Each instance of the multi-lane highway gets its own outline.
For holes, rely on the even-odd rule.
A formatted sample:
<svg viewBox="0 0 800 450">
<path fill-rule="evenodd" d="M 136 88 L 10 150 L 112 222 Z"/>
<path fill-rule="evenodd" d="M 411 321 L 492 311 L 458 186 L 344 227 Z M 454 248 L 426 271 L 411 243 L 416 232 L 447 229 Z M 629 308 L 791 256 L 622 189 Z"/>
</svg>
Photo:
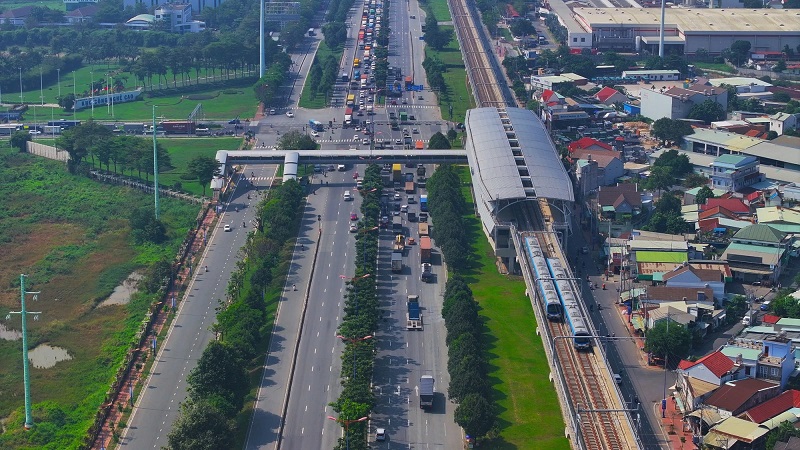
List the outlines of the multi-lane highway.
<svg viewBox="0 0 800 450">
<path fill-rule="evenodd" d="M 276 166 L 259 166 L 246 169 L 247 180 L 238 184 L 229 203 L 223 206 L 224 210 L 214 230 L 209 230 L 209 243 L 202 255 L 195 255 L 196 271 L 184 297 L 179 303 L 178 313 L 169 330 L 166 339 L 159 344 L 157 359 L 136 403 L 120 442 L 120 446 L 137 449 L 157 449 L 167 445 L 167 436 L 178 413 L 180 404 L 186 397 L 186 378 L 195 365 L 205 347 L 214 337 L 211 327 L 215 320 L 215 310 L 220 299 L 224 299 L 231 273 L 235 270 L 240 248 L 245 244 L 259 197 L 255 187 L 265 192 L 275 174 Z M 226 232 L 222 229 L 227 223 L 232 231 Z"/>
</svg>

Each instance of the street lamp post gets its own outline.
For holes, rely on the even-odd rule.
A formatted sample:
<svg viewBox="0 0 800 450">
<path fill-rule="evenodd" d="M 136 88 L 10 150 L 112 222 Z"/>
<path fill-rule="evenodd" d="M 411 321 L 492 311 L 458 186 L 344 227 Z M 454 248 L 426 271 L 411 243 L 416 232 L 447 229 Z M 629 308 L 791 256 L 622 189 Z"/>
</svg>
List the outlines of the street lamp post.
<svg viewBox="0 0 800 450">
<path fill-rule="evenodd" d="M 349 420 L 338 418 L 331 416 L 327 416 L 327 418 L 336 422 L 344 425 L 345 431 L 346 448 L 349 450 L 349 426 L 354 423 L 361 422 L 365 421 L 369 419 L 367 416 L 352 420 Z"/>
</svg>

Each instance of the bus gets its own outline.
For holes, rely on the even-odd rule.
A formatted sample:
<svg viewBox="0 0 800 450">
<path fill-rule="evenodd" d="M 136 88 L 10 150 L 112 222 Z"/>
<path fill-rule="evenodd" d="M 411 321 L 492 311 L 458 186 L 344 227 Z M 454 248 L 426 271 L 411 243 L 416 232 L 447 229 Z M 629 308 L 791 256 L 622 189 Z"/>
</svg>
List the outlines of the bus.
<svg viewBox="0 0 800 450">
<path fill-rule="evenodd" d="M 67 129 L 81 125 L 81 120 L 68 120 L 62 119 L 58 120 L 48 121 L 47 126 L 58 126 L 62 127 L 62 130 L 67 130 Z"/>
<path fill-rule="evenodd" d="M 347 98 L 346 99 L 346 106 L 351 107 L 355 106 L 354 105 L 355 99 L 355 94 L 348 94 Z"/>
<path fill-rule="evenodd" d="M 322 123 L 322 122 L 315 120 L 309 120 L 309 126 L 312 130 L 317 131 L 319 132 L 324 131 L 324 127 Z"/>
</svg>

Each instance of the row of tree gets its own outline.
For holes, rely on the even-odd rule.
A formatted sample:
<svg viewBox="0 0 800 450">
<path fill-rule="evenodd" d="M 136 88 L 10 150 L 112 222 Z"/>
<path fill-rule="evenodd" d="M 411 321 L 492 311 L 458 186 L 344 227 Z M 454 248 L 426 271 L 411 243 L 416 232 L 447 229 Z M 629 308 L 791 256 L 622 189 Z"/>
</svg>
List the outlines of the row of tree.
<svg viewBox="0 0 800 450">
<path fill-rule="evenodd" d="M 342 322 L 338 327 L 339 336 L 345 343 L 342 359 L 341 379 L 342 391 L 338 399 L 330 405 L 338 415 L 337 420 L 344 428 L 346 434 L 338 440 L 336 450 L 367 450 L 368 423 L 364 418 L 368 417 L 375 403 L 371 387 L 375 351 L 374 332 L 377 328 L 380 315 L 377 288 L 378 219 L 380 211 L 380 198 L 383 186 L 379 166 L 373 164 L 366 168 L 360 193 L 362 197 L 361 211 L 362 219 L 358 225 L 358 231 L 355 235 L 356 245 L 355 272 L 353 278 L 348 281 Z"/>
<path fill-rule="evenodd" d="M 259 350 L 259 345 L 270 331 L 268 307 L 275 299 L 268 299 L 266 293 L 281 288 L 288 264 L 288 250 L 293 244 L 302 213 L 303 190 L 295 180 L 289 180 L 280 186 L 270 190 L 267 198 L 258 207 L 256 232 L 249 235 L 245 250 L 246 257 L 238 262 L 227 289 L 227 301 L 220 300 L 217 322 L 212 326 L 218 338 L 208 345 L 187 378 L 188 396 L 181 406 L 180 412 L 168 436 L 171 450 L 184 450 L 229 448 L 236 435 L 236 418 L 244 405 L 245 397 L 250 389 L 250 380 L 246 368 L 264 350 Z"/>
<path fill-rule="evenodd" d="M 308 74 L 308 79 L 306 85 L 313 97 L 320 95 L 325 97 L 332 92 L 333 88 L 338 76 L 339 62 L 332 54 L 326 54 L 321 57 L 318 52 L 314 58 Z"/>
<path fill-rule="evenodd" d="M 454 412 L 455 421 L 463 428 L 468 435 L 478 438 L 486 435 L 495 424 L 495 411 L 490 399 L 490 386 L 488 382 L 488 363 L 485 356 L 485 347 L 482 341 L 482 322 L 478 314 L 478 305 L 470 288 L 460 275 L 454 274 L 446 284 L 442 313 L 447 331 L 446 340 L 448 348 L 448 372 L 451 378 L 448 389 L 448 397 L 458 404 Z"/>
<path fill-rule="evenodd" d="M 274 60 L 262 78 L 258 80 L 253 87 L 256 99 L 263 104 L 267 108 L 280 105 L 283 99 L 284 90 L 283 85 L 287 78 L 288 71 L 292 64 L 291 59 L 287 54 L 281 52 Z"/>
<path fill-rule="evenodd" d="M 429 195 L 429 209 L 434 227 L 432 233 L 451 271 L 459 271 L 467 268 L 469 261 L 469 245 L 468 236 L 465 232 L 466 226 L 463 217 L 468 212 L 466 202 L 461 191 L 461 182 L 458 174 L 452 165 L 446 164 L 439 167 L 427 181 L 427 188 Z"/>
<path fill-rule="evenodd" d="M 423 61 L 422 65 L 425 70 L 428 82 L 432 90 L 435 90 L 441 93 L 446 92 L 447 88 L 443 75 L 447 71 L 447 67 L 440 59 L 435 56 L 426 56 Z"/>
<path fill-rule="evenodd" d="M 448 347 L 448 372 L 451 379 L 448 389 L 448 397 L 458 405 L 454 413 L 456 422 L 473 438 L 484 437 L 495 425 L 496 413 L 490 395 L 490 386 L 488 382 L 488 369 L 482 337 L 483 326 L 478 313 L 478 306 L 467 283 L 459 274 L 469 263 L 470 246 L 463 216 L 469 212 L 461 188 L 461 179 L 452 165 L 441 165 L 428 180 L 429 208 L 433 225 L 433 235 L 452 273 L 446 285 L 442 313 L 447 330 L 446 343 Z"/>
</svg>

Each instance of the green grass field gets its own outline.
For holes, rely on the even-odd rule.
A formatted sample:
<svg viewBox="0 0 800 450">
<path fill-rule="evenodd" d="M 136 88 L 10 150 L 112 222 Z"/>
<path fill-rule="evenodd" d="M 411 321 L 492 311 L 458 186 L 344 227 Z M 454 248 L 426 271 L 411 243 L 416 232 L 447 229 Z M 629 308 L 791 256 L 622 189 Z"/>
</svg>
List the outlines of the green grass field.
<svg viewBox="0 0 800 450">
<path fill-rule="evenodd" d="M 162 220 L 169 225 L 169 241 L 159 245 L 133 245 L 126 218 L 132 210 L 153 204 L 151 196 L 135 190 L 98 183 L 87 178 L 67 174 L 62 163 L 15 152 L 3 147 L 0 151 L 0 175 L 6 181 L 0 185 L 0 194 L 4 199 L 3 226 L 0 230 L 0 280 L 4 287 L 0 292 L 0 315 L 5 316 L 7 311 L 19 309 L 19 273 L 29 274 L 28 290 L 42 290 L 38 301 L 29 305 L 42 313 L 37 321 L 29 321 L 29 346 L 34 347 L 44 342 L 66 349 L 72 358 L 49 369 L 31 368 L 32 397 L 37 425 L 32 432 L 23 432 L 21 425 L 23 404 L 21 342 L 0 339 L 0 365 L 3 369 L 0 388 L 0 416 L 8 420 L 0 437 L 0 449 L 31 448 L 52 450 L 78 447 L 101 403 L 140 323 L 145 316 L 151 298 L 137 295 L 130 304 L 98 307 L 97 303 L 104 298 L 132 272 L 162 258 L 172 258 L 198 211 L 198 206 L 166 198 L 161 201 Z M 19 318 L 12 318 L 5 326 L 19 330 Z"/>
<path fill-rule="evenodd" d="M 500 274 L 496 267 L 493 251 L 480 227 L 479 218 L 469 214 L 467 221 L 472 239 L 475 260 L 472 268 L 465 276 L 481 309 L 480 314 L 487 330 L 483 337 L 488 344 L 489 377 L 493 388 L 493 398 L 499 410 L 500 439 L 491 442 L 488 448 L 506 450 L 566 450 L 570 448 L 569 442 L 564 436 L 564 425 L 558 400 L 553 386 L 548 377 L 550 370 L 540 337 L 536 335 L 536 319 L 529 300 L 525 295 L 525 284 L 522 278 Z M 470 183 L 468 170 L 462 169 L 461 176 L 466 184 Z M 463 187 L 464 194 L 472 206 L 472 199 L 469 187 Z"/>
<path fill-rule="evenodd" d="M 306 79 L 299 103 L 299 108 L 320 109 L 327 107 L 327 96 L 323 93 L 318 93 L 314 96 L 311 90 L 307 85 L 311 77 L 306 77 Z M 343 49 L 331 49 L 323 39 L 320 43 L 316 53 L 315 59 L 317 63 L 322 61 L 329 56 L 333 57 L 337 62 L 341 60 L 343 52 Z"/>
<path fill-rule="evenodd" d="M 696 61 L 695 66 L 699 69 L 703 69 L 714 70 L 734 74 L 737 70 L 725 64 L 719 63 L 697 62 Z"/>
<path fill-rule="evenodd" d="M 186 168 L 190 160 L 197 156 L 215 156 L 218 150 L 233 150 L 238 149 L 242 142 L 242 138 L 228 137 L 220 137 L 216 138 L 193 138 L 159 139 L 160 143 L 168 150 L 174 170 L 159 173 L 159 181 L 162 185 L 172 187 L 177 183 L 181 183 L 181 190 L 197 195 L 203 195 L 203 189 L 197 180 L 185 180 L 180 177 L 186 173 Z M 207 186 L 204 194 L 211 195 Z"/>
<path fill-rule="evenodd" d="M 19 8 L 25 6 L 44 6 L 54 10 L 65 11 L 65 4 L 60 0 L 44 0 L 36 1 L 14 0 L 2 0 L 0 3 L 0 9 L 5 10 L 9 10 Z"/>
<path fill-rule="evenodd" d="M 442 22 L 451 21 L 452 19 L 446 0 L 431 0 L 426 4 L 422 4 L 425 9 L 433 13 L 437 20 L 437 21 Z"/>
<path fill-rule="evenodd" d="M 449 105 L 452 104 L 453 110 L 452 122 L 463 122 L 467 110 L 475 107 L 475 102 L 467 83 L 467 78 L 462 55 L 455 37 L 450 41 L 447 47 L 440 51 L 436 51 L 426 47 L 426 56 L 439 58 L 446 66 L 447 70 L 443 75 L 447 87 L 447 91 L 439 94 L 439 102 L 442 118 L 446 120 L 450 120 L 449 111 Z M 442 29 L 452 31 L 454 27 L 448 26 L 443 26 Z"/>
<path fill-rule="evenodd" d="M 115 84 L 122 79 L 125 90 L 135 90 L 139 85 L 139 80 L 129 73 L 120 71 L 119 65 L 104 64 L 87 66 L 70 73 L 61 72 L 60 82 L 43 85 L 42 89 L 37 82 L 35 86 L 23 85 L 23 100 L 29 104 L 29 110 L 25 115 L 25 121 L 43 122 L 48 120 L 69 119 L 87 120 L 93 117 L 97 120 L 148 121 L 152 118 L 153 106 L 157 106 L 155 115 L 170 120 L 185 120 L 198 104 L 203 104 L 199 120 L 226 120 L 237 116 L 253 118 L 258 104 L 252 89 L 255 77 L 240 77 L 227 80 L 217 71 L 214 82 L 202 77 L 199 85 L 195 85 L 194 74 L 192 70 L 192 81 L 186 86 L 177 77 L 177 89 L 173 87 L 171 74 L 166 75 L 170 83 L 161 86 L 166 89 L 150 91 L 150 80 L 147 89 L 136 102 L 115 104 L 112 112 L 110 106 L 98 106 L 73 113 L 65 111 L 61 107 L 40 106 L 56 104 L 60 92 L 62 96 L 75 92 L 77 97 L 88 96 L 92 80 L 96 83 L 103 79 L 110 80 L 107 74 L 114 74 Z M 21 101 L 18 92 L 3 92 L 3 102 L 8 103 Z M 202 71 L 200 77 L 212 76 Z"/>
</svg>

